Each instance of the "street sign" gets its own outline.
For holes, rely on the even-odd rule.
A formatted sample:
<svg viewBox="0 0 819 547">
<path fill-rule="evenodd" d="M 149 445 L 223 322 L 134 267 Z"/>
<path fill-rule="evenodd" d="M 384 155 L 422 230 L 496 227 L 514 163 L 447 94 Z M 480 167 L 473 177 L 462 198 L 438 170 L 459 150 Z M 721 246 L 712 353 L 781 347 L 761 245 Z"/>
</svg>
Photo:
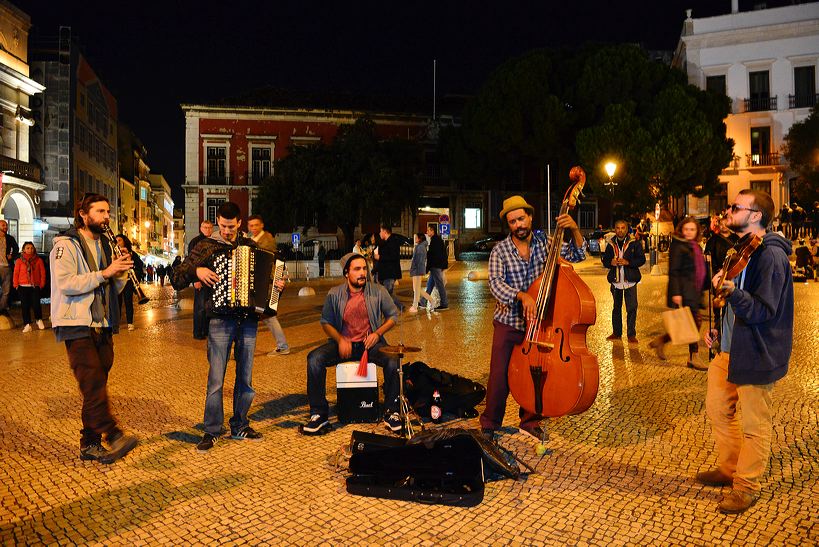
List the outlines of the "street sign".
<svg viewBox="0 0 819 547">
<path fill-rule="evenodd" d="M 659 202 L 657 202 L 655 206 L 655 220 L 659 220 L 661 211 Z"/>
<path fill-rule="evenodd" d="M 292 245 L 294 249 L 298 249 L 300 242 L 300 234 L 298 233 L 293 233 L 292 236 Z"/>
<path fill-rule="evenodd" d="M 443 224 L 444 223 L 449 224 L 450 222 L 450 218 L 448 214 L 442 214 L 440 215 L 439 216 L 439 223 Z"/>
<path fill-rule="evenodd" d="M 450 224 L 448 223 L 440 223 L 439 226 L 439 230 L 441 235 L 443 239 L 448 239 L 450 235 Z"/>
</svg>

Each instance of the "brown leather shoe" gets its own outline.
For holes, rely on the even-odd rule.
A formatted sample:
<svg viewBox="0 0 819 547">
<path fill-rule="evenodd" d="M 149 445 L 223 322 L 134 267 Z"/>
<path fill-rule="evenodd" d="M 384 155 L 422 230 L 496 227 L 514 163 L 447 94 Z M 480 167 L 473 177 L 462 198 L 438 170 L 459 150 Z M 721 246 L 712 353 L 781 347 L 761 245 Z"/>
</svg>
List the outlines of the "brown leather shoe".
<svg viewBox="0 0 819 547">
<path fill-rule="evenodd" d="M 725 474 L 719 469 L 714 469 L 698 473 L 695 476 L 696 481 L 707 486 L 730 486 L 733 482 L 732 478 Z"/>
<path fill-rule="evenodd" d="M 638 344 L 639 342 L 639 341 L 636 336 L 628 336 L 628 343 L 633 344 Z"/>
<path fill-rule="evenodd" d="M 718 505 L 718 510 L 723 513 L 728 514 L 738 514 L 743 512 L 755 504 L 758 498 L 758 495 L 743 491 L 737 490 L 733 490 L 723 497 L 722 501 Z"/>
<path fill-rule="evenodd" d="M 613 333 L 606 337 L 607 342 L 608 341 L 617 341 L 621 340 L 621 336 L 618 336 Z"/>
<path fill-rule="evenodd" d="M 667 360 L 664 348 L 666 344 L 663 335 L 654 339 L 649 343 L 649 347 L 653 348 L 657 356 L 660 360 Z"/>
</svg>

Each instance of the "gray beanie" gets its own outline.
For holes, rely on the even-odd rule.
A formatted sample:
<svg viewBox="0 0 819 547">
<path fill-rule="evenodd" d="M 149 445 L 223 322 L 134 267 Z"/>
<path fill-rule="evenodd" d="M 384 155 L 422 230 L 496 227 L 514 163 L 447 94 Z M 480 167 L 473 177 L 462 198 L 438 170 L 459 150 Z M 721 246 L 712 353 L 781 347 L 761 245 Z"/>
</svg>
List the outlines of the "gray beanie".
<svg viewBox="0 0 819 547">
<path fill-rule="evenodd" d="M 346 274 L 347 271 L 352 260 L 359 258 L 366 260 L 364 256 L 358 253 L 349 252 L 340 258 L 339 262 L 342 269 L 342 273 Z"/>
</svg>

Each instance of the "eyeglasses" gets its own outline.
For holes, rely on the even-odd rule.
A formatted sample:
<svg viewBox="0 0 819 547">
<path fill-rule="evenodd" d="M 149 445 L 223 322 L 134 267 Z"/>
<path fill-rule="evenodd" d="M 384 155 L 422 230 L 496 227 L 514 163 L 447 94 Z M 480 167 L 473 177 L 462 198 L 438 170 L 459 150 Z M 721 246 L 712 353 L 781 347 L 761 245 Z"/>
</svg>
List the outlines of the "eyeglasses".
<svg viewBox="0 0 819 547">
<path fill-rule="evenodd" d="M 735 204 L 732 204 L 730 207 L 732 213 L 736 213 L 741 210 L 746 210 L 752 212 L 761 212 L 757 209 L 755 209 Z"/>
</svg>

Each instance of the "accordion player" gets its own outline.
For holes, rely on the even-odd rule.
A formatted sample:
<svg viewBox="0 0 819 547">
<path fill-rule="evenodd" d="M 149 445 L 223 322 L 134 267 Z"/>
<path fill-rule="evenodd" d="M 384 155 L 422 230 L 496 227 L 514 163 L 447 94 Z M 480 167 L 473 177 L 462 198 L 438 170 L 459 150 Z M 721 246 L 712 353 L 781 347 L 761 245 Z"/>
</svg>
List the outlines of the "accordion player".
<svg viewBox="0 0 819 547">
<path fill-rule="evenodd" d="M 275 287 L 275 283 L 284 277 L 285 262 L 279 259 L 277 254 L 260 248 L 240 245 L 214 257 L 214 271 L 219 277 L 219 281 L 213 285 L 213 311 L 221 314 L 242 311 L 276 315 L 280 293 Z"/>
</svg>

